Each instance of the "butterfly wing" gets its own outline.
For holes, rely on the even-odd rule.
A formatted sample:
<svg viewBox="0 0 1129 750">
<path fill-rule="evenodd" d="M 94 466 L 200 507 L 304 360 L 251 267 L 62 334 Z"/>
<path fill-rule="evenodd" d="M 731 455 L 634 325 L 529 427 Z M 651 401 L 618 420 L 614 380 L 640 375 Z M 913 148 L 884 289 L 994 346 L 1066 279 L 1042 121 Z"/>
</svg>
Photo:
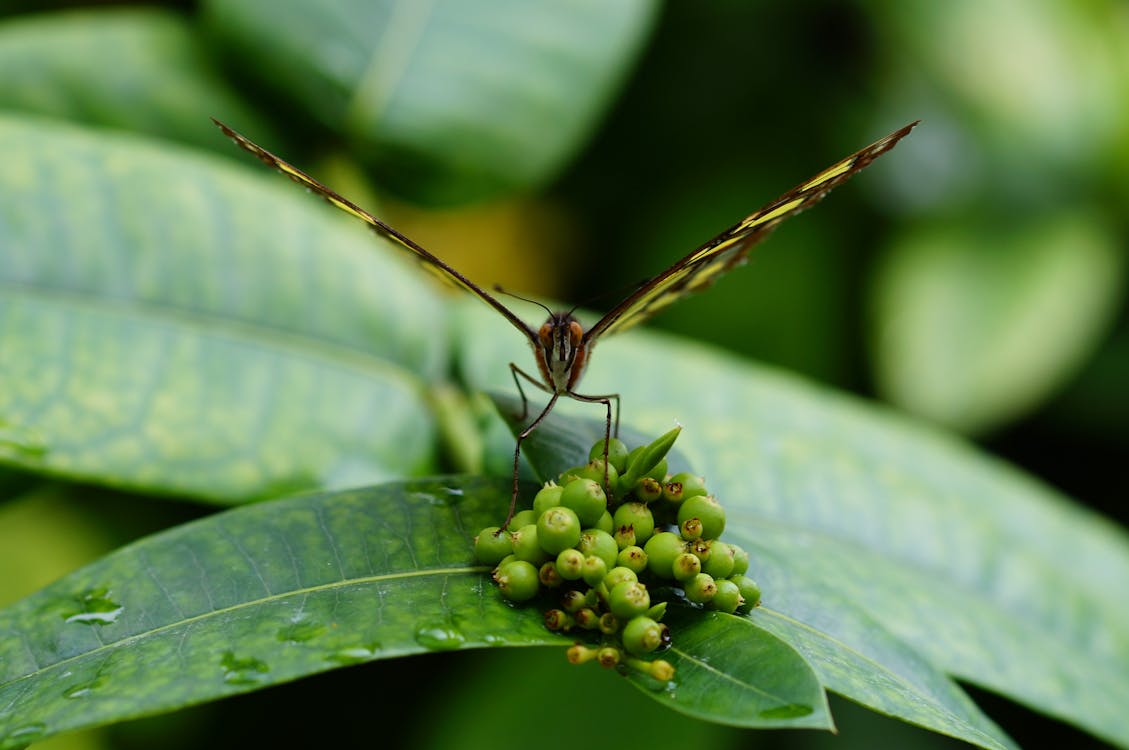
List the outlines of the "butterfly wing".
<svg viewBox="0 0 1129 750">
<path fill-rule="evenodd" d="M 745 218 L 706 243 L 639 288 L 605 315 L 585 333 L 585 343 L 591 344 L 599 336 L 625 330 L 648 319 L 673 302 L 708 287 L 723 274 L 743 263 L 751 248 L 765 238 L 777 224 L 817 203 L 833 188 L 844 182 L 891 148 L 914 128 L 915 121 L 831 166 Z"/>
<path fill-rule="evenodd" d="M 516 315 L 498 300 L 414 241 L 289 163 L 256 144 L 216 119 L 211 118 L 221 131 L 242 148 L 252 154 L 271 167 L 320 196 L 330 204 L 363 221 L 379 236 L 407 252 L 427 270 L 444 282 L 464 289 L 474 294 L 498 311 L 536 345 L 537 339 L 535 332 Z"/>
</svg>

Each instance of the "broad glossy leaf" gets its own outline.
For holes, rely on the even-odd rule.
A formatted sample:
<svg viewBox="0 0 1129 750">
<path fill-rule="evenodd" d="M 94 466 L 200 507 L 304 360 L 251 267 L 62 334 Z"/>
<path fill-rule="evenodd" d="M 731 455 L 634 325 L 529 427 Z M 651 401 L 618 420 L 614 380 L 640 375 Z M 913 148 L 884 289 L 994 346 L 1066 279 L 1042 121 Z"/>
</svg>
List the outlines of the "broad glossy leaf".
<svg viewBox="0 0 1129 750">
<path fill-rule="evenodd" d="M 920 101 L 922 89 L 949 98 L 958 121 L 971 124 L 992 143 L 988 154 L 1000 171 L 990 179 L 1024 189 L 1024 180 L 1048 179 L 1047 165 L 1073 173 L 1125 162 L 1110 156 L 1121 151 L 1129 112 L 1126 100 L 1112 92 L 1122 92 L 1129 82 L 1120 49 L 1125 39 L 1121 5 L 1112 1 L 1083 6 L 1046 0 L 957 0 L 940 4 L 915 0 L 894 5 L 876 3 L 872 17 L 899 46 L 893 51 L 906 61 L 896 69 L 906 96 Z M 978 154 L 965 152 L 959 161 L 974 167 Z"/>
<path fill-rule="evenodd" d="M 684 340 L 635 331 L 601 343 L 581 391 L 623 393 L 623 423 L 658 434 L 675 418 L 685 426 L 677 445 L 730 511 L 728 535 L 753 551 L 753 570 L 765 593 L 765 610 L 753 616 L 805 654 L 830 689 L 876 710 L 985 746 L 1008 743 L 945 675 L 971 681 L 1116 742 L 1129 743 L 1129 680 L 1129 615 L 1116 592 L 1129 590 L 1129 540 L 1123 530 L 1081 509 L 1043 485 L 954 438 L 866 404 Z M 462 370 L 476 387 L 505 388 L 508 359 L 522 363 L 523 342 L 487 311 L 468 303 L 464 309 Z M 579 405 L 591 420 L 591 405 Z"/>
<path fill-rule="evenodd" d="M 302 496 L 230 510 L 144 539 L 82 569 L 0 612 L 0 747 L 35 740 L 60 732 L 169 710 L 267 686 L 354 663 L 432 651 L 485 646 L 568 645 L 572 639 L 546 631 L 538 606 L 510 607 L 489 581 L 487 568 L 472 563 L 471 536 L 502 514 L 509 491 L 507 480 L 447 478 L 335 493 Z M 678 626 L 683 645 L 668 653 L 680 670 L 674 689 L 661 690 L 656 697 L 680 711 L 733 724 L 757 726 L 829 726 L 820 685 L 797 653 L 765 630 L 727 616 L 701 618 L 687 612 Z M 721 676 L 715 665 L 732 661 L 742 665 Z"/>
<path fill-rule="evenodd" d="M 206 17 L 213 29 L 237 51 L 240 64 L 271 85 L 306 109 L 306 114 L 345 136 L 371 156 L 376 176 L 386 187 L 419 202 L 458 203 L 527 188 L 553 177 L 582 146 L 639 50 L 657 4 L 649 0 L 624 0 L 614 3 L 573 0 L 551 3 L 487 0 L 470 4 L 454 0 L 420 3 L 401 0 L 342 0 L 314 5 L 297 0 L 219 0 L 205 3 Z"/>
<path fill-rule="evenodd" d="M 31 119 L 0 118 L 0 143 L 5 167 L 0 173 L 0 453 L 0 460 L 34 470 L 158 493 L 174 493 L 228 502 L 278 494 L 280 490 L 357 484 L 428 469 L 433 455 L 433 427 L 422 389 L 444 366 L 445 326 L 434 290 L 389 247 L 280 178 L 179 148 L 161 147 L 140 138 L 97 133 Z"/>
<path fill-rule="evenodd" d="M 903 237 L 886 255 L 873 288 L 874 360 L 879 387 L 890 400 L 908 410 L 964 432 L 982 432 L 1005 423 L 1038 406 L 1078 369 L 1111 326 L 1124 292 L 1124 254 L 1102 222 L 1092 215 L 1059 213 L 1014 233 L 1002 228 L 950 226 L 931 228 Z"/>
<path fill-rule="evenodd" d="M 152 7 L 146 8 L 85 10 L 12 18 L 0 24 L 0 70 L 4 70 L 4 85 L 0 89 L 0 107 L 165 137 L 236 156 L 224 140 L 218 138 L 208 115 L 235 123 L 269 141 L 272 126 L 244 103 L 215 67 L 211 53 L 183 15 Z"/>
</svg>

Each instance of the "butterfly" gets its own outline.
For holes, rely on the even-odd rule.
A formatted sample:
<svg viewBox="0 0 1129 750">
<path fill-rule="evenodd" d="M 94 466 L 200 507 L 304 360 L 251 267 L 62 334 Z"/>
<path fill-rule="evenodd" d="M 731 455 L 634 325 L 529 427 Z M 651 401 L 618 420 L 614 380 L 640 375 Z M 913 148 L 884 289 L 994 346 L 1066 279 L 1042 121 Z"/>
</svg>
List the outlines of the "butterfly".
<svg viewBox="0 0 1129 750">
<path fill-rule="evenodd" d="M 518 494 L 518 470 L 522 444 L 551 411 L 561 396 L 605 406 L 605 466 L 608 441 L 618 431 L 620 394 L 586 395 L 575 390 L 590 360 L 594 346 L 600 338 L 639 325 L 675 301 L 711 286 L 718 278 L 744 262 L 750 250 L 784 220 L 814 205 L 832 190 L 891 149 L 919 123 L 915 121 L 848 156 L 739 221 L 637 288 L 587 329 L 571 312 L 549 312 L 549 316 L 539 328 L 532 328 L 495 297 L 416 242 L 300 170 L 213 118 L 213 122 L 239 146 L 336 207 L 364 221 L 376 234 L 411 254 L 429 271 L 446 282 L 465 289 L 491 306 L 525 336 L 533 351 L 540 378 L 535 378 L 511 362 L 509 366 L 523 403 L 522 421 L 528 417 L 528 404 L 518 376 L 549 395 L 549 401 L 539 414 L 517 435 L 513 466 L 513 488 L 509 513 L 501 528 L 506 528 L 515 511 Z M 613 431 L 612 400 L 615 404 L 615 427 Z"/>
</svg>

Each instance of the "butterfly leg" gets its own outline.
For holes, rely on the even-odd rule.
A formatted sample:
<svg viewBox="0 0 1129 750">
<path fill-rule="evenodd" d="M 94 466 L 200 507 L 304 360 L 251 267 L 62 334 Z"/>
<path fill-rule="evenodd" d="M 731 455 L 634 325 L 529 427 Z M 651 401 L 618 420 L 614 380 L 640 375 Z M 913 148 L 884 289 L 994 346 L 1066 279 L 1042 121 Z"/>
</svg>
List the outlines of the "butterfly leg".
<svg viewBox="0 0 1129 750">
<path fill-rule="evenodd" d="M 513 481 L 511 501 L 508 514 L 500 529 L 506 529 L 515 514 L 519 487 L 519 466 L 521 447 L 522 443 L 536 428 L 549 413 L 555 405 L 560 395 L 554 392 L 548 403 L 541 413 L 517 436 L 513 466 Z M 514 370 L 521 371 L 511 365 Z"/>
<path fill-rule="evenodd" d="M 609 485 L 607 468 L 609 457 L 609 442 L 612 437 L 618 437 L 618 430 L 620 410 L 620 394 L 609 394 L 601 396 L 586 396 L 568 390 L 567 395 L 576 400 L 591 403 L 602 403 L 606 409 L 606 419 L 603 458 L 605 465 L 604 479 L 603 486 L 610 500 L 614 493 Z M 616 405 L 615 410 L 614 431 L 613 426 L 611 403 L 613 399 Z"/>
<path fill-rule="evenodd" d="M 521 397 L 523 405 L 522 412 L 518 418 L 523 421 L 528 415 L 528 401 L 518 377 L 520 375 L 539 389 L 548 393 L 552 393 L 542 382 L 534 378 L 525 372 L 515 364 L 511 362 L 509 365 L 513 379 Z"/>
</svg>

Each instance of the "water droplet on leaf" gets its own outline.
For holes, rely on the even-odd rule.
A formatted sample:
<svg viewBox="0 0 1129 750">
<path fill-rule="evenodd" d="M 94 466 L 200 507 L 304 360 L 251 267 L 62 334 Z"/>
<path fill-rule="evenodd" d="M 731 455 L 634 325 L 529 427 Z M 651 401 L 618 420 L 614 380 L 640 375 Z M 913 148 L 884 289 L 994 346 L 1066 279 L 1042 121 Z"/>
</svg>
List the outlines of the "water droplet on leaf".
<svg viewBox="0 0 1129 750">
<path fill-rule="evenodd" d="M 812 714 L 814 710 L 811 706 L 798 704 L 787 704 L 760 711 L 759 716 L 763 718 L 776 719 L 785 719 L 802 717 Z"/>
<path fill-rule="evenodd" d="M 69 623 L 79 623 L 91 625 L 106 625 L 113 624 L 124 611 L 123 606 L 109 598 L 109 588 L 104 588 L 91 589 L 76 597 L 77 608 L 68 613 L 64 614 L 64 622 Z"/>
<path fill-rule="evenodd" d="M 0 750 L 17 750 L 41 739 L 46 733 L 46 725 L 42 723 L 32 723 L 16 728 L 0 739 Z"/>
<path fill-rule="evenodd" d="M 101 676 L 88 682 L 73 685 L 64 690 L 62 694 L 64 698 L 71 699 L 76 699 L 85 697 L 91 694 L 97 688 L 102 686 L 105 681 Z"/>
<path fill-rule="evenodd" d="M 242 658 L 238 657 L 231 651 L 226 651 L 221 660 L 221 666 L 224 671 L 223 678 L 226 683 L 236 685 L 256 684 L 262 681 L 269 670 L 268 665 L 262 661 L 251 657 Z"/>
<path fill-rule="evenodd" d="M 421 646 L 433 650 L 444 651 L 458 649 L 466 642 L 466 637 L 457 629 L 450 625 L 441 623 L 430 623 L 419 626 L 415 633 L 415 639 Z"/>
<path fill-rule="evenodd" d="M 310 640 L 325 633 L 327 629 L 323 624 L 312 621 L 297 621 L 289 624 L 279 629 L 276 634 L 279 641 L 295 644 L 302 643 Z"/>
<path fill-rule="evenodd" d="M 368 646 L 360 646 L 343 648 L 329 655 L 329 659 L 343 664 L 352 664 L 370 660 L 376 657 L 382 647 L 379 643 L 374 643 Z"/>
</svg>

